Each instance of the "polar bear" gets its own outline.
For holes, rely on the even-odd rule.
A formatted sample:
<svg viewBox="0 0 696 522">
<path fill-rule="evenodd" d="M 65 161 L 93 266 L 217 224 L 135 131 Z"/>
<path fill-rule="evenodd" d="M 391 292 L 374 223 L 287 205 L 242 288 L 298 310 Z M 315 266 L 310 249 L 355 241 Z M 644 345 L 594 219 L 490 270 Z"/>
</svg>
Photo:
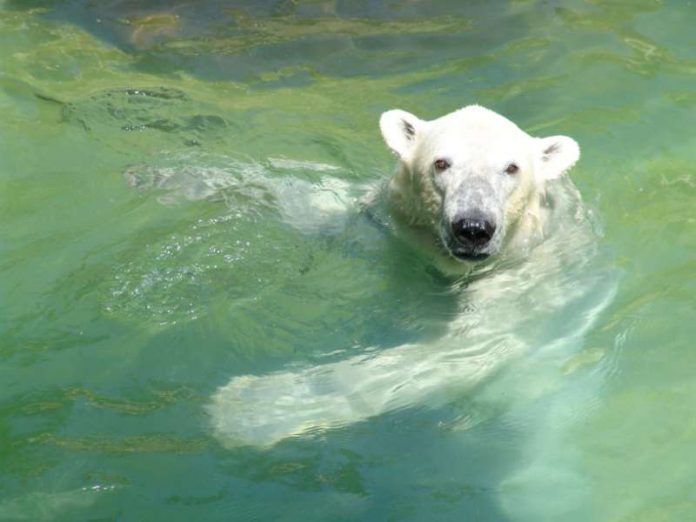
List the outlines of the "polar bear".
<svg viewBox="0 0 696 522">
<path fill-rule="evenodd" d="M 441 337 L 385 348 L 378 347 L 336 362 L 266 374 L 236 376 L 216 391 L 208 407 L 215 435 L 226 446 L 252 445 L 267 448 L 291 436 L 302 436 L 358 422 L 383 413 L 413 406 L 436 407 L 482 382 L 525 353 L 528 370 L 542 364 L 531 362 L 549 353 L 561 358 L 581 346 L 580 339 L 612 296 L 613 286 L 590 268 L 595 244 L 593 230 L 574 186 L 564 174 L 579 160 L 579 147 L 573 139 L 563 136 L 536 138 L 527 134 L 512 122 L 490 110 L 473 105 L 428 122 L 400 109 L 383 113 L 379 124 L 387 146 L 399 157 L 396 173 L 383 190 L 368 198 L 372 206 L 385 202 L 396 228 L 431 253 L 435 263 L 447 274 L 469 274 L 452 288 L 458 290 L 458 306 Z M 534 386 L 523 385 L 524 393 L 533 393 Z"/>
</svg>

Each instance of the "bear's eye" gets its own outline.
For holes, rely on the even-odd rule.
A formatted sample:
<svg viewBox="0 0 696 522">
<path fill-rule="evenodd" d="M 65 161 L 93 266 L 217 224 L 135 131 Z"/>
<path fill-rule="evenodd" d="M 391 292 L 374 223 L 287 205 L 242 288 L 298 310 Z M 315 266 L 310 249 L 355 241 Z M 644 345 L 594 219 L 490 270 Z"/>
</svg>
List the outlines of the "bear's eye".
<svg viewBox="0 0 696 522">
<path fill-rule="evenodd" d="M 434 163 L 434 167 L 439 171 L 443 171 L 449 168 L 450 166 L 450 162 L 445 159 L 437 159 Z"/>
<path fill-rule="evenodd" d="M 513 175 L 519 172 L 519 170 L 520 170 L 518 165 L 514 163 L 509 163 L 505 169 L 505 173 L 510 174 L 508 175 Z"/>
</svg>

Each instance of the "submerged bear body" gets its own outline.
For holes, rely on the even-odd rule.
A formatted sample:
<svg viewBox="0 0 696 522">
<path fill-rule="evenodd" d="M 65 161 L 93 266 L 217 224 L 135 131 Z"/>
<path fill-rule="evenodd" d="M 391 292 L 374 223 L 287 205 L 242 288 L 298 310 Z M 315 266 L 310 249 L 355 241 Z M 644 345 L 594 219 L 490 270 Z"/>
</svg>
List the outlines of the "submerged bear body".
<svg viewBox="0 0 696 522">
<path fill-rule="evenodd" d="M 579 147 L 568 137 L 533 138 L 503 117 L 482 107 L 470 106 L 433 121 L 425 121 L 399 109 L 383 114 L 379 125 L 388 147 L 398 156 L 398 169 L 389 182 L 366 199 L 387 209 L 399 235 L 413 240 L 439 270 L 465 280 L 452 279 L 453 308 L 441 326 L 439 337 L 371 349 L 334 362 L 258 375 L 237 375 L 216 391 L 208 408 L 215 434 L 227 446 L 250 445 L 269 447 L 288 437 L 309 434 L 358 422 L 394 410 L 418 405 L 435 408 L 479 384 L 527 353 L 537 357 L 551 350 L 563 357 L 579 347 L 581 337 L 610 299 L 614 288 L 590 269 L 597 242 L 575 187 L 563 174 L 579 159 Z M 564 335 L 558 339 L 559 324 Z"/>
</svg>

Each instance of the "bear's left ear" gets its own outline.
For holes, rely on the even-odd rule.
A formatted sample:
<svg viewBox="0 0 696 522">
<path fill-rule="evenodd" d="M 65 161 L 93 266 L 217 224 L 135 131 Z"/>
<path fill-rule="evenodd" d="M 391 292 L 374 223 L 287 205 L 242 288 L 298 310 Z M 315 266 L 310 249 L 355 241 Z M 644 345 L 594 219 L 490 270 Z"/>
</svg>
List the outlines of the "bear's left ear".
<svg viewBox="0 0 696 522">
<path fill-rule="evenodd" d="M 425 122 L 412 114 L 402 110 L 395 109 L 386 112 L 381 115 L 380 122 L 380 128 L 384 139 L 389 148 L 398 155 L 402 161 L 408 161 L 413 146 L 416 140 L 417 135 L 422 128 Z"/>
<path fill-rule="evenodd" d="M 537 138 L 536 143 L 540 160 L 538 164 L 540 177 L 545 180 L 558 178 L 570 169 L 578 160 L 580 156 L 580 149 L 578 143 L 570 137 L 564 136 L 553 136 L 545 138 Z"/>
</svg>

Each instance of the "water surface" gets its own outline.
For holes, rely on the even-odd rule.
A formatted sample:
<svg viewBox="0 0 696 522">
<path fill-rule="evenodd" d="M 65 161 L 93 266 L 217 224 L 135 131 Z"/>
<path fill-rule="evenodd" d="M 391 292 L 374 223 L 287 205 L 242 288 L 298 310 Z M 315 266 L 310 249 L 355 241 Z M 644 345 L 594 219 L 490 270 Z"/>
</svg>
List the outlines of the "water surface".
<svg viewBox="0 0 696 522">
<path fill-rule="evenodd" d="M 259 2 L 5 1 L 0 6 L 0 520 L 523 520 L 680 521 L 696 518 L 693 490 L 696 435 L 693 407 L 695 263 L 695 158 L 696 5 L 677 1 Z M 536 327 L 524 324 L 523 301 L 496 310 L 513 314 L 496 332 L 524 339 L 528 350 L 474 387 L 446 386 L 436 400 L 422 399 L 329 431 L 281 440 L 272 447 L 234 446 L 216 434 L 208 409 L 217 390 L 236 377 L 301 371 L 443 339 L 457 316 L 461 284 L 444 277 L 398 238 L 356 213 L 338 212 L 367 186 L 391 174 L 394 161 L 381 142 L 376 122 L 381 112 L 397 106 L 429 119 L 474 101 L 491 107 L 536 135 L 568 134 L 580 142 L 584 156 L 571 175 L 585 199 L 596 238 L 584 269 L 564 286 L 591 297 L 549 312 Z"/>
</svg>

